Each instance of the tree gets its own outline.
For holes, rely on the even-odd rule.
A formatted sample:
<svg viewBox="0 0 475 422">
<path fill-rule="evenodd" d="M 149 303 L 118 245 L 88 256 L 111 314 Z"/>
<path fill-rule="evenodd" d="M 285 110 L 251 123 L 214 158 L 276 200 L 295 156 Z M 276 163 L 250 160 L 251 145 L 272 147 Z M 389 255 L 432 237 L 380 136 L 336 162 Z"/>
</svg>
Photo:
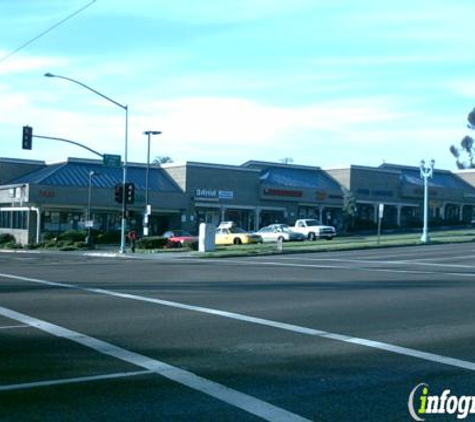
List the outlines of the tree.
<svg viewBox="0 0 475 422">
<path fill-rule="evenodd" d="M 467 117 L 468 122 L 468 127 L 473 130 L 475 130 L 475 107 L 469 114 Z"/>
<path fill-rule="evenodd" d="M 450 147 L 450 151 L 456 159 L 457 168 L 462 169 L 475 168 L 475 147 L 474 149 L 475 142 L 473 138 L 467 135 L 460 142 L 460 147 L 453 145 Z M 467 119 L 468 122 L 467 127 L 470 129 L 475 130 L 475 108 L 468 114 Z"/>
<path fill-rule="evenodd" d="M 357 207 L 356 198 L 352 192 L 348 189 L 342 186 L 343 196 L 343 226 L 344 232 L 348 232 L 350 230 L 354 228 L 356 218 L 357 214 Z"/>
<path fill-rule="evenodd" d="M 159 164 L 172 163 L 174 162 L 173 159 L 167 156 L 159 156 L 155 158 L 152 163 L 155 164 Z"/>
</svg>

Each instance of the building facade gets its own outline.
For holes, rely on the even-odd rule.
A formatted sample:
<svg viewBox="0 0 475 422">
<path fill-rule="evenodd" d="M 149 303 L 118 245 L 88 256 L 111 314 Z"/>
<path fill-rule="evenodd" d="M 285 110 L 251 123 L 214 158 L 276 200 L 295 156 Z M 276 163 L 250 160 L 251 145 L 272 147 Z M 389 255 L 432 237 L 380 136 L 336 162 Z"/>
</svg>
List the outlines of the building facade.
<svg viewBox="0 0 475 422">
<path fill-rule="evenodd" d="M 357 218 L 362 226 L 366 222 L 377 224 L 379 204 L 384 204 L 384 215 L 383 224 L 387 227 L 404 227 L 419 226 L 423 214 L 424 182 L 420 175 L 420 169 L 415 167 L 391 164 L 384 164 L 378 167 L 351 166 L 343 168 L 327 170 L 343 187 L 354 195 L 357 206 Z M 433 224 L 469 224 L 473 218 L 475 210 L 475 185 L 464 179 L 459 174 L 444 170 L 435 169 L 432 178 L 428 178 L 429 204 L 429 215 Z"/>
<path fill-rule="evenodd" d="M 357 210 L 357 219 L 362 228 L 372 228 L 377 221 L 379 205 L 384 204 L 383 227 L 403 227 L 420 226 L 422 217 L 423 183 L 417 167 L 384 164 L 380 167 L 350 166 L 337 169 L 323 170 L 318 167 L 255 161 L 250 161 L 238 166 L 190 162 L 178 164 L 149 165 L 130 162 L 127 167 L 127 181 L 135 184 L 135 202 L 127 207 L 127 225 L 141 234 L 147 207 L 151 213 L 149 220 L 149 235 L 159 235 L 167 230 L 182 229 L 196 233 L 201 222 L 217 225 L 222 221 L 233 221 L 245 229 L 253 231 L 272 223 L 286 223 L 292 225 L 298 218 L 315 218 L 338 229 L 343 226 L 343 210 L 349 194 L 355 199 Z M 93 228 L 104 232 L 119 231 L 123 206 L 115 201 L 114 188 L 122 183 L 123 169 L 105 167 L 101 161 L 73 158 L 61 163 L 49 164 L 39 161 L 0 158 L 0 233 L 12 233 L 19 243 L 39 243 L 46 232 L 56 234 L 69 230 L 85 229 L 86 221 L 93 221 Z M 429 180 L 430 211 L 432 222 L 469 223 L 474 218 L 475 202 L 475 174 L 435 170 L 433 178 Z"/>
</svg>

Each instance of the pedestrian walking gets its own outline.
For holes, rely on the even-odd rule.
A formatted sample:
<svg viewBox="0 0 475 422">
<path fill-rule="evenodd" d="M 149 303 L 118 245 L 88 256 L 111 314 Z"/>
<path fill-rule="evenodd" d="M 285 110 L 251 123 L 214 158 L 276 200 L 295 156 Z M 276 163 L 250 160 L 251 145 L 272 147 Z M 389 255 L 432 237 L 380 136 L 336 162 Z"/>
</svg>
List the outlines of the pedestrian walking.
<svg viewBox="0 0 475 422">
<path fill-rule="evenodd" d="M 130 230 L 127 235 L 127 237 L 129 241 L 131 248 L 131 250 L 134 254 L 135 250 L 136 242 L 138 236 L 135 230 Z"/>
</svg>

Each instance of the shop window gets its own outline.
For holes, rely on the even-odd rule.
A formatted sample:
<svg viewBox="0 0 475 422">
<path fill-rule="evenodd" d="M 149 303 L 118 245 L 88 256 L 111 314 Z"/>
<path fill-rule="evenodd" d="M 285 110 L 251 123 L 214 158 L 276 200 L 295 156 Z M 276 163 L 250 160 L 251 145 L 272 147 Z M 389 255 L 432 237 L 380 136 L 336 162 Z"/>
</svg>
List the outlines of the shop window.
<svg viewBox="0 0 475 422">
<path fill-rule="evenodd" d="M 0 214 L 0 227 L 2 228 L 23 229 L 27 229 L 27 211 L 2 211 Z"/>
</svg>

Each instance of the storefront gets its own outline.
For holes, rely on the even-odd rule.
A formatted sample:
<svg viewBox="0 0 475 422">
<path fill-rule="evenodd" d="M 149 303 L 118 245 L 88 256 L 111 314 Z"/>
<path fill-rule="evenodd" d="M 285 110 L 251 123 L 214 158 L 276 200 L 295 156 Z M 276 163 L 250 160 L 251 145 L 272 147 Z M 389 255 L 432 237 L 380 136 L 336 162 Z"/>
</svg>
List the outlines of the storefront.
<svg viewBox="0 0 475 422">
<path fill-rule="evenodd" d="M 21 167 L 23 175 L 14 167 L 18 171 L 4 171 L 2 164 L 9 159 L 0 159 L 1 180 L 8 180 L 11 184 L 0 186 L 0 232 L 13 232 L 20 243 L 32 243 L 40 241 L 45 233 L 57 234 L 70 230 L 81 230 L 85 228 L 88 211 L 93 224 L 92 228 L 105 232 L 121 230 L 122 204 L 115 202 L 114 187 L 122 182 L 122 169 L 105 167 L 99 160 L 70 159 L 66 162 L 42 166 L 36 161 L 29 167 L 29 161 L 21 162 L 13 161 Z M 176 222 L 180 223 L 180 217 L 186 202 L 178 186 L 160 168 L 151 168 L 149 174 L 149 197 L 153 202 L 151 218 L 151 234 L 160 234 Z M 127 206 L 127 225 L 141 233 L 143 229 L 143 218 L 145 211 L 145 165 L 137 164 L 128 164 L 128 181 L 134 184 L 136 189 L 135 202 Z M 17 176 L 11 181 L 12 175 Z"/>
<path fill-rule="evenodd" d="M 370 227 L 377 223 L 379 203 L 384 205 L 383 227 L 412 227 L 421 224 L 424 193 L 424 182 L 420 175 L 420 169 L 416 167 L 386 164 L 376 168 L 360 166 L 350 166 L 345 168 L 326 170 L 356 197 L 357 209 L 357 219 L 361 228 Z M 465 224 L 472 221 L 475 203 L 475 188 L 465 181 L 457 174 L 448 171 L 436 169 L 428 182 L 429 204 L 429 213 L 430 221 L 434 224 Z"/>
<path fill-rule="evenodd" d="M 151 213 L 149 219 L 149 235 L 159 235 L 167 230 L 184 229 L 196 234 L 200 223 L 204 222 L 216 225 L 223 221 L 232 221 L 243 228 L 252 231 L 273 223 L 285 223 L 291 225 L 299 218 L 314 218 L 326 224 L 343 227 L 343 207 L 348 195 L 354 196 L 357 211 L 355 220 L 359 228 L 374 228 L 377 223 L 380 204 L 384 205 L 383 227 L 409 227 L 419 225 L 422 217 L 423 183 L 417 167 L 386 165 L 377 168 L 357 166 L 325 171 L 318 167 L 250 161 L 240 166 L 234 166 L 191 162 L 150 167 L 148 196 L 145 191 L 146 165 L 129 163 L 127 170 L 127 179 L 135 185 L 135 202 L 127 207 L 127 226 L 142 234 L 147 196 Z M 99 160 L 70 159 L 65 162 L 50 165 L 37 161 L 0 159 L 0 232 L 14 233 L 21 243 L 35 242 L 46 232 L 56 234 L 69 230 L 85 229 L 86 220 L 92 221 L 94 230 L 117 231 L 121 228 L 122 204 L 115 202 L 114 187 L 122 182 L 122 168 L 107 168 Z M 455 174 L 437 169 L 429 183 L 429 202 L 431 222 L 463 224 L 473 221 L 475 205 L 475 188 Z M 86 218 L 90 207 L 90 218 Z"/>
<path fill-rule="evenodd" d="M 308 218 L 317 219 L 324 224 L 335 225 L 338 229 L 342 224 L 342 215 L 343 197 L 340 184 L 318 167 L 304 166 L 250 161 L 242 165 L 248 168 L 258 169 L 260 173 L 260 189 L 261 223 L 269 221 L 282 222 L 293 225 L 297 219 Z"/>
</svg>

